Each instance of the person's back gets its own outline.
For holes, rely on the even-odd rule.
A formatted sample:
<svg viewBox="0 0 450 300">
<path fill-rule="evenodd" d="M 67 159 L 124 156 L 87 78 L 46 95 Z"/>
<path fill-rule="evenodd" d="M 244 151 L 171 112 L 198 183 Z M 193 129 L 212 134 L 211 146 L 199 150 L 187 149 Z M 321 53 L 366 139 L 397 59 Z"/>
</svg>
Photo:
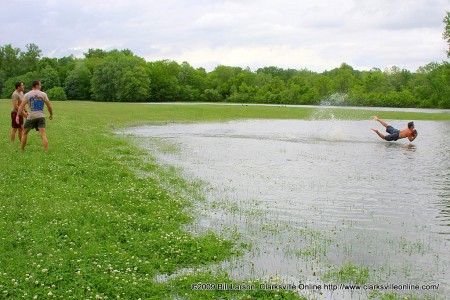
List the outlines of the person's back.
<svg viewBox="0 0 450 300">
<path fill-rule="evenodd" d="M 48 100 L 47 94 L 39 90 L 32 90 L 27 93 L 26 93 L 24 97 L 27 102 L 28 100 L 29 109 L 30 109 L 27 120 L 31 120 L 45 117 L 43 110 L 44 110 L 44 106 L 46 99 Z"/>
</svg>

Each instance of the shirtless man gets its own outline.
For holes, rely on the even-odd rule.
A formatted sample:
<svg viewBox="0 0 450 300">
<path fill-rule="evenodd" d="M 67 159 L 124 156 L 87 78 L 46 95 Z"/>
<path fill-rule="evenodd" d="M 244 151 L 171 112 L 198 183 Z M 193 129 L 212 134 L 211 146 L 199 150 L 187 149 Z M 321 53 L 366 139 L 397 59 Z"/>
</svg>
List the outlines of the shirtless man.
<svg viewBox="0 0 450 300">
<path fill-rule="evenodd" d="M 378 121 L 379 122 L 386 128 L 386 132 L 390 134 L 384 135 L 381 133 L 376 129 L 372 128 L 373 131 L 381 138 L 387 141 L 396 141 L 399 139 L 407 138 L 411 143 L 416 138 L 418 134 L 416 130 L 414 128 L 414 124 L 412 121 L 408 123 L 408 128 L 401 130 L 401 131 L 389 125 L 384 121 L 380 119 L 376 116 L 374 116 L 374 120 Z"/>
</svg>

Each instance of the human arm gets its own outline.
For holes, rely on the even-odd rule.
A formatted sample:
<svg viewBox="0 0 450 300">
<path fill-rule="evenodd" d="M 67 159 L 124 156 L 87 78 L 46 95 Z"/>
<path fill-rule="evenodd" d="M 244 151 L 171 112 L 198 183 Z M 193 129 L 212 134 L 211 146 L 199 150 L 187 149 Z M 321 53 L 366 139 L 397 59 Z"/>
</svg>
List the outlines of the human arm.
<svg viewBox="0 0 450 300">
<path fill-rule="evenodd" d="M 415 140 L 418 135 L 418 132 L 415 130 L 414 130 L 411 135 L 408 136 L 409 141 L 411 142 Z"/>
<path fill-rule="evenodd" d="M 16 123 L 19 124 L 19 117 L 25 109 L 25 106 L 27 102 L 26 101 L 22 101 L 19 107 L 18 108 L 18 112 L 16 118 Z"/>
<path fill-rule="evenodd" d="M 19 103 L 18 105 L 19 101 L 17 99 L 13 99 L 12 101 L 13 107 L 17 112 L 19 108 Z"/>
<path fill-rule="evenodd" d="M 53 120 L 53 111 L 50 101 L 47 99 L 45 99 L 45 103 L 47 107 L 50 114 L 49 119 L 52 120 Z"/>
</svg>

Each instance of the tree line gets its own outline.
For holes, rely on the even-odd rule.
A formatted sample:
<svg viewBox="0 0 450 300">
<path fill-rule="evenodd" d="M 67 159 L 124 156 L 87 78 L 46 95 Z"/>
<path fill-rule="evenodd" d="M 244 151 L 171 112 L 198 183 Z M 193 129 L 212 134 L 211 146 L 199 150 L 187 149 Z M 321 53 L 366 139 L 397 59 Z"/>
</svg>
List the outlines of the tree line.
<svg viewBox="0 0 450 300">
<path fill-rule="evenodd" d="M 42 52 L 36 44 L 27 44 L 24 50 L 8 45 L 0 46 L 0 86 L 1 98 L 10 98 L 16 81 L 24 82 L 27 90 L 31 88 L 32 79 L 40 79 L 44 90 L 51 100 L 81 100 L 104 101 L 141 102 L 187 101 L 317 105 L 324 104 L 333 105 L 441 108 L 450 108 L 450 65 L 448 61 L 430 63 L 413 72 L 395 67 L 382 70 L 376 68 L 366 71 L 356 70 L 344 62 L 337 68 L 319 73 L 304 69 L 285 69 L 274 66 L 269 66 L 252 71 L 248 68 L 219 65 L 212 71 L 208 72 L 203 68 L 194 68 L 187 62 L 180 63 L 170 60 L 163 60 L 148 62 L 127 49 L 107 51 L 99 49 L 89 49 L 83 58 L 77 58 L 72 55 L 60 58 L 42 57 Z"/>
</svg>

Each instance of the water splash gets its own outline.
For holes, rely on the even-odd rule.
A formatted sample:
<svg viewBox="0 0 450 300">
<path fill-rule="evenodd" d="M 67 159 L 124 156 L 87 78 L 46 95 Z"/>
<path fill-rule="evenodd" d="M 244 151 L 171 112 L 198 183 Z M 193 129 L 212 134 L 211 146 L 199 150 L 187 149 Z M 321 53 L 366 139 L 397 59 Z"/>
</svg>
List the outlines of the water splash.
<svg viewBox="0 0 450 300">
<path fill-rule="evenodd" d="M 348 95 L 345 93 L 334 93 L 334 94 L 327 96 L 327 98 L 322 99 L 319 104 L 321 106 L 345 106 L 347 105 Z"/>
</svg>

